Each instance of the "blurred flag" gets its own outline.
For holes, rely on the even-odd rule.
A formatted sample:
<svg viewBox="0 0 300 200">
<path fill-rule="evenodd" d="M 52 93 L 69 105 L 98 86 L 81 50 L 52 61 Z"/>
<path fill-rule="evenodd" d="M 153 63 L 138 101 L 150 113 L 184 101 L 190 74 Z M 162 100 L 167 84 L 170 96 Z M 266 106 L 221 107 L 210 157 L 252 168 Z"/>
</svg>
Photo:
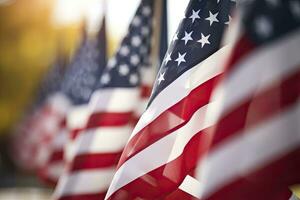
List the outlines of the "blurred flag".
<svg viewBox="0 0 300 200">
<path fill-rule="evenodd" d="M 261 1 L 257 0 L 245 3 L 242 7 L 241 29 L 236 43 L 224 72 L 224 76 L 215 89 L 212 96 L 213 107 L 209 107 L 205 121 L 212 126 L 203 134 L 203 138 L 209 143 L 209 152 L 201 161 L 195 177 L 200 180 L 201 184 L 194 193 L 203 200 L 228 199 L 243 200 L 258 199 L 278 199 L 282 200 L 295 199 L 287 191 L 289 186 L 300 183 L 300 128 L 299 124 L 300 114 L 300 104 L 299 100 L 300 88 L 300 0 Z"/>
<path fill-rule="evenodd" d="M 107 194 L 106 199 L 164 199 L 166 195 L 176 190 L 184 178 L 195 168 L 197 157 L 197 152 L 194 148 L 194 136 L 206 126 L 202 122 L 206 108 L 210 106 L 209 99 L 212 89 L 221 72 L 221 65 L 229 49 L 225 47 L 219 50 L 220 44 L 224 29 L 229 21 L 229 12 L 234 3 L 229 0 L 214 1 L 202 0 L 191 0 L 178 30 L 174 37 L 159 71 L 148 107 L 136 126 L 118 164 L 118 168 Z"/>
<path fill-rule="evenodd" d="M 85 103 L 78 104 L 73 106 L 68 114 L 66 119 L 67 127 L 69 130 L 68 137 L 68 141 L 64 146 L 64 158 L 66 162 L 70 162 L 72 158 L 74 152 L 73 151 L 73 147 L 74 141 L 80 131 L 82 131 L 85 127 L 89 116 L 88 101 L 83 102 Z M 100 77 L 106 65 L 107 61 L 107 47 L 106 41 L 107 43 L 106 34 L 106 22 L 105 13 L 104 11 L 102 22 L 95 42 L 94 40 L 93 42 L 99 43 L 95 45 L 99 48 L 93 53 L 98 53 L 98 58 L 94 59 L 93 63 L 94 62 L 98 63 L 102 70 L 100 74 L 96 77 L 97 81 Z M 87 63 L 83 62 L 82 65 L 90 64 L 90 60 L 86 60 Z M 95 84 L 92 88 L 92 92 L 95 90 Z M 104 1 L 103 5 L 105 11 L 105 5 L 106 6 Z"/>
<path fill-rule="evenodd" d="M 89 39 L 84 30 L 83 33 L 83 41 L 75 57 L 68 70 L 62 85 L 62 92 L 70 102 L 69 108 L 60 122 L 60 127 L 58 131 L 51 141 L 48 149 L 49 156 L 44 164 L 41 168 L 39 175 L 49 183 L 56 184 L 63 171 L 65 163 L 64 160 L 64 150 L 66 145 L 67 145 L 70 134 L 69 128 L 73 131 L 74 127 L 68 127 L 67 124 L 68 117 L 75 118 L 73 117 L 79 118 L 75 124 L 78 126 L 84 123 L 84 118 L 87 113 L 87 105 L 92 93 L 97 80 L 100 76 L 106 64 L 106 48 L 105 25 L 105 20 L 103 16 L 103 22 L 98 35 Z"/>
<path fill-rule="evenodd" d="M 150 87 L 154 78 L 150 60 L 150 53 L 152 30 L 153 0 L 142 0 L 130 25 L 128 31 L 115 55 L 109 61 L 101 77 L 91 98 L 89 106 L 90 114 L 86 128 L 82 131 L 78 133 L 74 143 L 74 153 L 67 172 L 60 179 L 53 198 L 62 200 L 69 199 L 103 199 L 113 176 L 118 160 L 136 121 L 145 106 L 145 102 L 149 95 Z"/>
<path fill-rule="evenodd" d="M 43 78 L 34 102 L 27 112 L 18 126 L 12 138 L 12 157 L 17 165 L 24 170 L 35 170 L 43 161 L 43 157 L 41 158 L 38 150 L 40 145 L 46 146 L 49 138 L 51 134 L 47 132 L 44 136 L 39 134 L 42 130 L 42 126 L 46 119 L 52 119 L 50 116 L 51 111 L 50 106 L 45 102 L 49 101 L 49 97 L 57 93 L 64 75 L 66 63 L 66 60 L 60 49 L 58 49 L 56 58 L 52 67 L 50 67 L 44 78 Z M 51 120 L 48 122 L 50 123 L 49 128 L 51 125 Z"/>
</svg>

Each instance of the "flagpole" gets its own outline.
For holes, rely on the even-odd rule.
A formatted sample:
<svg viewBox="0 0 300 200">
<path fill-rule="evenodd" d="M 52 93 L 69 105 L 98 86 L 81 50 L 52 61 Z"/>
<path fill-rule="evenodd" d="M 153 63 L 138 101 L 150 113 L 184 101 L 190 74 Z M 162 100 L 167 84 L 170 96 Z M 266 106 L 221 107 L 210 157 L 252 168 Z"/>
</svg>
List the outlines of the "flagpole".
<svg viewBox="0 0 300 200">
<path fill-rule="evenodd" d="M 152 37 L 151 48 L 151 53 L 150 57 L 152 62 L 152 67 L 156 67 L 160 64 L 159 61 L 159 50 L 160 44 L 159 46 L 160 39 L 161 27 L 162 9 L 163 0 L 155 0 L 154 2 L 153 21 L 152 20 L 153 26 L 151 27 L 153 27 L 152 31 L 153 31 Z M 157 70 L 153 70 L 153 72 L 156 75 Z"/>
</svg>

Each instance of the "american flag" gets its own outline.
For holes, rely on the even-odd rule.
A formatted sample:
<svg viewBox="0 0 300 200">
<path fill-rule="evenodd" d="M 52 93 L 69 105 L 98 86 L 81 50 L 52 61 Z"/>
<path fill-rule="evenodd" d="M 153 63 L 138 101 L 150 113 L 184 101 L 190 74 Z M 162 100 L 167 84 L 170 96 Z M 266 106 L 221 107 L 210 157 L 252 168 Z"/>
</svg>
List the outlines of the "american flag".
<svg viewBox="0 0 300 200">
<path fill-rule="evenodd" d="M 12 139 L 12 157 L 17 165 L 22 169 L 32 171 L 36 169 L 40 164 L 41 160 L 38 157 L 38 147 L 42 138 L 40 136 L 38 130 L 39 126 L 43 121 L 44 117 L 47 117 L 49 113 L 49 107 L 45 106 L 45 102 L 48 97 L 56 93 L 59 89 L 65 71 L 65 67 L 66 63 L 61 51 L 57 51 L 59 52 L 56 57 L 52 67 L 50 67 L 41 81 L 40 86 L 36 95 L 36 98 L 31 106 L 21 121 L 18 125 L 14 135 Z"/>
<path fill-rule="evenodd" d="M 137 124 L 124 150 L 118 165 L 117 171 L 109 188 L 106 199 L 162 199 L 177 189 L 186 176 L 192 172 L 196 164 L 197 152 L 194 148 L 194 138 L 206 125 L 202 123 L 206 109 L 210 106 L 209 98 L 213 87 L 221 72 L 221 64 L 229 49 L 225 46 L 219 50 L 223 32 L 230 20 L 229 13 L 235 3 L 228 0 L 215 1 L 209 0 L 191 0 L 187 8 L 184 16 L 169 48 L 159 71 L 148 107 Z"/>
<path fill-rule="evenodd" d="M 101 77 L 98 81 L 95 91 L 92 96 L 89 104 L 90 116 L 86 128 L 77 135 L 74 144 L 74 153 L 72 161 L 68 167 L 68 172 L 62 176 L 55 191 L 54 198 L 62 200 L 69 199 L 104 199 L 105 194 L 115 171 L 115 168 L 124 146 L 142 109 L 145 105 L 146 97 L 148 97 L 152 80 L 153 69 L 150 62 L 150 52 L 152 29 L 152 24 L 153 0 L 142 0 L 130 25 L 128 31 L 115 55 L 109 61 Z"/>
<path fill-rule="evenodd" d="M 77 136 L 79 132 L 85 128 L 89 115 L 88 103 L 90 99 L 91 95 L 90 94 L 88 100 L 78 104 L 74 105 L 69 112 L 66 121 L 69 132 L 68 137 L 68 141 L 65 146 L 64 151 L 64 158 L 68 163 L 72 159 L 73 153 L 73 148 L 74 140 Z M 106 26 L 105 11 L 104 11 L 101 26 L 97 36 L 96 40 L 90 42 L 95 42 L 98 49 L 91 51 L 89 57 L 93 59 L 82 60 L 82 65 L 88 64 L 92 62 L 99 65 L 101 69 L 96 78 L 96 82 L 93 87 L 89 88 L 94 92 L 97 81 L 101 75 L 106 65 L 107 61 L 107 47 L 106 40 L 107 42 L 106 35 Z M 105 10 L 106 6 L 104 2 L 103 9 Z"/>
<path fill-rule="evenodd" d="M 212 96 L 214 107 L 209 107 L 206 121 L 210 121 L 214 125 L 203 134 L 209 143 L 209 151 L 206 157 L 201 160 L 196 175 L 197 179 L 201 180 L 201 190 L 196 191 L 198 197 L 205 200 L 226 199 L 244 200 L 253 199 L 294 199 L 288 191 L 289 186 L 300 183 L 300 129 L 299 125 L 300 113 L 300 104 L 299 100 L 300 88 L 300 0 L 257 1 L 257 0 L 242 4 L 239 36 L 225 69 L 224 76 L 215 89 Z"/>
<path fill-rule="evenodd" d="M 86 107 L 90 98 L 97 80 L 104 69 L 106 58 L 106 52 L 105 35 L 103 35 L 105 30 L 103 22 L 103 30 L 101 29 L 96 37 L 89 39 L 84 31 L 82 43 L 67 71 L 61 86 L 61 94 L 70 102 L 67 107 L 67 109 L 59 123 L 59 127 L 57 131 L 50 141 L 50 145 L 47 149 L 49 155 L 41 168 L 39 175 L 45 180 L 53 185 L 57 183 L 58 179 L 62 173 L 65 165 L 64 158 L 64 149 L 66 144 L 67 144 L 70 131 L 66 124 L 68 115 L 72 114 L 75 109 Z"/>
</svg>

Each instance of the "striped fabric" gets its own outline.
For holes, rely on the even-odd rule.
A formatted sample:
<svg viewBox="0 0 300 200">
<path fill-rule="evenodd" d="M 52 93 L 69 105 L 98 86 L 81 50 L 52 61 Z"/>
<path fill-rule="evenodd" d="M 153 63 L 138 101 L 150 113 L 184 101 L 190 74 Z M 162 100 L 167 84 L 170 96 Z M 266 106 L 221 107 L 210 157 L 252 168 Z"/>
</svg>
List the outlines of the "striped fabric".
<svg viewBox="0 0 300 200">
<path fill-rule="evenodd" d="M 129 30 L 116 54 L 109 61 L 90 100 L 88 108 L 89 116 L 85 129 L 78 132 L 71 147 L 71 152 L 69 156 L 70 161 L 67 171 L 60 179 L 54 195 L 54 199 L 64 200 L 73 199 L 104 199 L 105 195 L 115 171 L 116 165 L 133 128 L 134 124 L 141 113 L 144 109 L 146 102 L 150 94 L 154 73 L 149 62 L 152 26 L 152 18 L 153 2 L 150 0 L 142 0 L 130 25 Z"/>
<path fill-rule="evenodd" d="M 65 59 L 59 50 L 59 52 L 52 67 L 51 66 L 42 80 L 34 102 L 29 111 L 18 126 L 12 139 L 12 157 L 17 165 L 23 170 L 33 171 L 42 166 L 48 157 L 48 153 L 47 149 L 53 136 L 59 127 L 59 122 L 68 106 L 68 102 L 66 102 L 59 90 L 65 71 Z"/>
<path fill-rule="evenodd" d="M 49 103 L 46 104 L 46 110 L 48 110 L 47 114 L 41 117 L 40 122 L 34 126 L 35 130 L 38 129 L 35 135 L 39 138 L 36 142 L 36 150 L 37 152 L 36 157 L 38 164 L 37 168 L 37 172 L 40 178 L 47 184 L 54 186 L 56 183 L 60 175 L 63 168 L 62 156 L 62 152 L 55 152 L 55 155 L 53 155 L 53 147 L 59 145 L 57 144 L 64 141 L 59 141 L 55 138 L 61 138 L 62 132 L 61 132 L 64 128 L 65 117 L 69 110 L 71 103 L 67 97 L 61 92 L 58 92 L 54 95 L 49 97 Z"/>
<path fill-rule="evenodd" d="M 19 133 L 17 138 L 14 139 L 15 145 L 16 155 L 18 159 L 17 161 L 20 165 L 22 169 L 29 170 L 39 170 L 46 164 L 50 154 L 49 150 L 53 139 L 60 130 L 60 124 L 64 117 L 67 111 L 70 103 L 66 97 L 58 92 L 49 96 L 42 106 L 37 109 L 32 116 L 28 119 L 27 126 Z"/>
<path fill-rule="evenodd" d="M 78 127 L 83 127 L 86 125 L 87 117 L 87 111 L 88 103 L 94 87 L 106 64 L 106 47 L 105 24 L 105 17 L 103 17 L 101 28 L 96 36 L 87 38 L 85 34 L 81 45 L 78 50 L 70 67 L 62 85 L 63 94 L 71 101 L 70 106 L 60 122 L 59 127 L 48 148 L 49 156 L 45 163 L 41 168 L 39 174 L 42 179 L 54 186 L 55 186 L 59 178 L 63 172 L 66 161 L 65 150 L 66 146 L 69 142 L 69 138 Z M 70 124 L 70 117 L 72 121 L 75 117 L 79 122 L 74 127 L 74 122 Z"/>
<path fill-rule="evenodd" d="M 186 183 L 193 182 L 196 189 L 192 192 L 196 197 L 207 200 L 224 199 L 248 200 L 253 199 L 295 199 L 285 192 L 289 186 L 300 183 L 300 129 L 299 125 L 300 111 L 299 95 L 300 91 L 300 61 L 299 57 L 300 43 L 300 10 L 294 7 L 300 8 L 300 1 L 275 1 L 274 2 L 260 1 L 254 1 L 243 8 L 242 31 L 231 55 L 225 71 L 224 76 L 213 93 L 212 101 L 215 106 L 210 108 L 205 121 L 209 121 L 214 125 L 205 131 L 203 138 L 210 144 L 208 153 L 204 159 L 200 160 L 196 175 L 199 182 L 190 177 L 185 180 Z"/>
<path fill-rule="evenodd" d="M 193 142 L 198 132 L 211 125 L 203 121 L 207 109 L 214 104 L 209 102 L 211 92 L 222 71 L 222 64 L 230 51 L 230 46 L 219 48 L 224 29 L 228 23 L 230 8 L 233 3 L 229 1 L 203 1 L 191 0 L 178 30 L 167 53 L 160 69 L 148 107 L 137 124 L 124 150 L 118 165 L 118 169 L 109 188 L 106 199 L 187 199 L 188 195 L 177 189 L 188 173 L 193 173 L 199 151 L 194 151 L 198 144 Z"/>
</svg>

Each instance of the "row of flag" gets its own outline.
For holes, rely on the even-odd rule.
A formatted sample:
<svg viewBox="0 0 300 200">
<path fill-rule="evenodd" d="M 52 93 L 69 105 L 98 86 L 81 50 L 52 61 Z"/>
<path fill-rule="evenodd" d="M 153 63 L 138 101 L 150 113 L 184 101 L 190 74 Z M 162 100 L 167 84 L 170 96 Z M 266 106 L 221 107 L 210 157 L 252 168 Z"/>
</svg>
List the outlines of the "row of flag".
<svg viewBox="0 0 300 200">
<path fill-rule="evenodd" d="M 167 49 L 167 24 L 166 1 L 142 0 L 116 53 L 106 62 L 105 16 L 98 34 L 90 39 L 84 32 L 81 44 L 66 69 L 64 59 L 59 58 L 43 82 L 41 91 L 34 106 L 19 125 L 14 136 L 12 154 L 17 164 L 24 169 L 35 170 L 41 178 L 56 187 L 52 199 L 61 200 L 83 200 L 106 199 L 113 200 L 150 199 L 184 200 L 195 199 L 208 200 L 231 199 L 235 200 L 270 199 L 281 200 L 298 199 L 289 188 L 300 183 L 300 109 L 299 105 L 300 81 L 300 0 L 252 0 L 236 2 L 232 0 L 190 0 L 184 16 Z"/>
</svg>

